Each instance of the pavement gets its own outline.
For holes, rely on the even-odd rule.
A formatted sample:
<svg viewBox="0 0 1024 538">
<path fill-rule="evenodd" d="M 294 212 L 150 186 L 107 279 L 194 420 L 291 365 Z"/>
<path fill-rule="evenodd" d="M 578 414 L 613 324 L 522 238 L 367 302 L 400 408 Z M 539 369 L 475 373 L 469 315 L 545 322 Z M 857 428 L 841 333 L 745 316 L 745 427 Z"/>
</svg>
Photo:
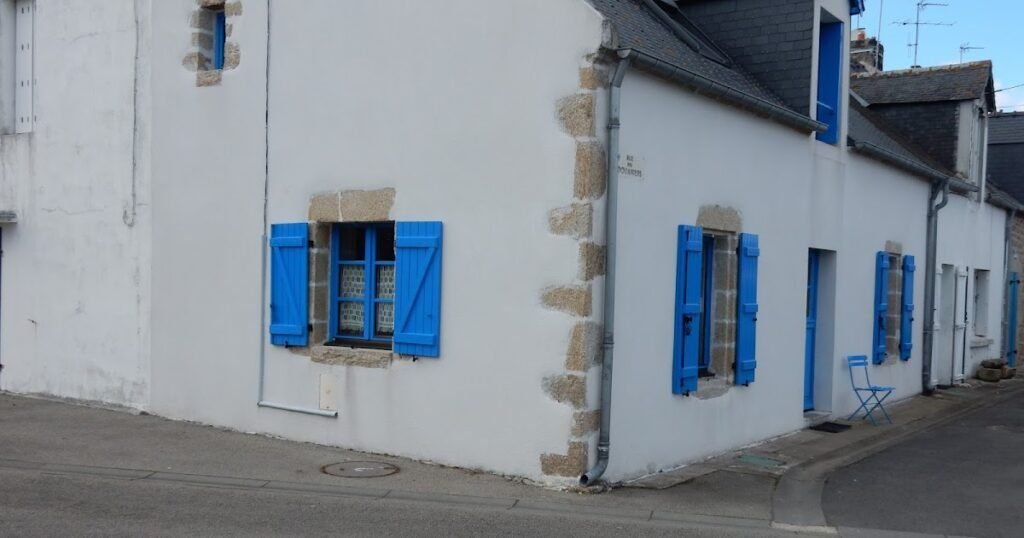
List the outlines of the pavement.
<svg viewBox="0 0 1024 538">
<path fill-rule="evenodd" d="M 1016 380 L 989 386 L 951 390 L 929 398 L 917 398 L 892 409 L 897 426 L 858 425 L 840 435 L 805 431 L 597 494 L 546 489 L 490 474 L 265 437 L 144 415 L 0 393 L 0 535 L 100 534 L 127 535 L 301 535 L 316 534 L 374 535 L 593 535 L 776 536 L 798 533 L 880 537 L 882 529 L 939 533 L 952 529 L 965 535 L 996 536 L 1007 522 L 1020 523 L 1009 515 L 989 525 L 972 518 L 955 521 L 940 495 L 912 518 L 904 517 L 901 484 L 916 485 L 913 479 L 879 487 L 863 478 L 892 479 L 893 471 L 879 475 L 869 463 L 925 436 L 935 435 L 986 409 L 1004 409 L 999 403 L 1024 390 L 1024 383 Z M 1018 406 L 1015 420 L 999 420 L 984 431 L 1009 445 L 992 454 L 977 453 L 976 471 L 989 458 L 1024 448 L 1024 409 Z M 401 472 L 381 478 L 342 478 L 321 473 L 321 468 L 334 462 L 380 461 L 398 466 Z M 942 464 L 938 472 L 906 467 L 924 477 L 942 476 L 961 455 L 951 460 L 942 441 L 928 444 L 933 454 L 919 463 Z M 999 477 L 994 470 L 982 479 L 1004 479 L 999 509 L 1011 513 L 1013 483 L 1021 474 Z M 973 496 L 966 509 L 988 505 L 989 491 L 983 480 L 964 490 Z M 968 482 L 976 479 L 966 470 L 949 476 Z M 967 440 L 950 444 L 958 451 L 970 452 Z M 877 508 L 886 505 L 893 517 Z"/>
</svg>

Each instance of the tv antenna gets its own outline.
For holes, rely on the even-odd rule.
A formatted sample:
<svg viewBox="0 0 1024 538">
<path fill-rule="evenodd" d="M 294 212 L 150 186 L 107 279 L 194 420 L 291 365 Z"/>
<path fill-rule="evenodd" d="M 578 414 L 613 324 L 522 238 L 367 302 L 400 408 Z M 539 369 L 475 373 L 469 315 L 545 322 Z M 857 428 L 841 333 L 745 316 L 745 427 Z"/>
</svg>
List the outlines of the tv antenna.
<svg viewBox="0 0 1024 538">
<path fill-rule="evenodd" d="M 950 4 L 936 2 L 932 2 L 925 0 L 919 0 L 916 5 L 916 17 L 914 21 L 907 20 L 894 22 L 894 24 L 905 26 L 915 26 L 915 31 L 914 42 L 908 46 L 914 48 L 914 61 L 912 67 L 921 67 L 918 64 L 918 55 L 920 40 L 920 26 L 952 26 L 956 23 L 932 22 L 921 22 L 921 13 L 928 7 L 946 7 Z"/>
<path fill-rule="evenodd" d="M 960 63 L 963 63 L 964 54 L 972 50 L 982 50 L 986 47 L 981 47 L 971 46 L 969 42 L 965 42 L 960 45 Z"/>
</svg>

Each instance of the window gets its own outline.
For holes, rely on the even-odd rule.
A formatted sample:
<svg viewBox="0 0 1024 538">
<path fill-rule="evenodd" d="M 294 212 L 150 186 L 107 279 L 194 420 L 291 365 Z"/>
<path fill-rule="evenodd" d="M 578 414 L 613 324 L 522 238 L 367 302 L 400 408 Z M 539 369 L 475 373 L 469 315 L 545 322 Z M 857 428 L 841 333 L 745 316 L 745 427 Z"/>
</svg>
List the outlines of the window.
<svg viewBox="0 0 1024 538">
<path fill-rule="evenodd" d="M 199 53 L 199 70 L 220 70 L 224 68 L 226 35 L 226 16 L 223 4 L 214 7 L 202 8 L 199 13 L 199 28 L 197 28 Z"/>
<path fill-rule="evenodd" d="M 332 290 L 330 325 L 330 339 L 337 343 L 355 343 L 372 346 L 389 347 L 395 331 L 394 305 L 396 284 L 395 243 L 395 223 L 376 224 L 336 224 L 332 236 Z"/>
<path fill-rule="evenodd" d="M 979 337 L 986 337 L 989 331 L 988 322 L 989 298 L 989 271 L 977 269 L 974 272 L 974 295 L 973 299 L 975 335 Z"/>
<path fill-rule="evenodd" d="M 826 20 L 833 17 L 822 11 L 822 22 L 819 28 L 819 47 L 817 97 L 817 120 L 829 126 L 827 131 L 817 133 L 817 140 L 834 145 L 838 144 L 840 135 L 841 103 L 844 27 L 842 22 L 832 22 Z"/>
<path fill-rule="evenodd" d="M 305 347 L 327 344 L 388 349 L 399 355 L 421 358 L 440 357 L 443 223 L 427 222 L 314 224 L 311 242 L 310 222 L 272 223 L 269 236 L 270 314 L 269 332 L 272 346 Z"/>
<path fill-rule="evenodd" d="M 889 356 L 898 356 L 901 335 L 899 330 L 902 310 L 901 300 L 903 295 L 901 262 L 902 258 L 901 254 L 888 253 L 889 265 L 887 289 L 888 288 L 886 328 L 892 328 L 886 331 L 886 351 Z"/>
<path fill-rule="evenodd" d="M 673 393 L 686 395 L 697 390 L 698 377 L 732 378 L 736 384 L 746 385 L 754 381 L 755 362 L 754 357 L 755 326 L 757 310 L 756 291 L 758 246 L 756 235 L 718 232 L 705 233 L 701 227 L 680 226 L 679 237 L 676 288 L 676 312 L 673 372 Z"/>
<path fill-rule="evenodd" d="M 737 282 L 736 277 L 736 235 L 728 233 L 707 233 L 703 235 L 702 254 L 700 339 L 698 357 L 698 376 L 703 377 L 712 377 L 730 374 L 735 358 L 735 307 Z"/>
<path fill-rule="evenodd" d="M 906 361 L 911 357 L 913 335 L 914 287 L 915 260 L 914 256 L 881 251 L 876 254 L 875 269 L 875 288 L 872 329 L 873 363 L 882 364 L 891 356 L 899 356 L 901 360 Z"/>
</svg>

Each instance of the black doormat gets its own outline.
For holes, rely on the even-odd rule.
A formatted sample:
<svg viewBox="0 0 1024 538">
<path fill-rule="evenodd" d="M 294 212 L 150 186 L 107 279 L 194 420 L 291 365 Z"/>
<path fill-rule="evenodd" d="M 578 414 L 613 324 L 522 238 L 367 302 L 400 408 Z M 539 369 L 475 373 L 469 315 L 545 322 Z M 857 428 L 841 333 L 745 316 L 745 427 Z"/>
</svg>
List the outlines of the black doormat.
<svg viewBox="0 0 1024 538">
<path fill-rule="evenodd" d="M 835 422 L 824 422 L 824 423 L 813 426 L 810 429 L 812 430 L 830 433 L 840 433 L 846 431 L 852 427 L 849 425 L 840 424 Z"/>
</svg>

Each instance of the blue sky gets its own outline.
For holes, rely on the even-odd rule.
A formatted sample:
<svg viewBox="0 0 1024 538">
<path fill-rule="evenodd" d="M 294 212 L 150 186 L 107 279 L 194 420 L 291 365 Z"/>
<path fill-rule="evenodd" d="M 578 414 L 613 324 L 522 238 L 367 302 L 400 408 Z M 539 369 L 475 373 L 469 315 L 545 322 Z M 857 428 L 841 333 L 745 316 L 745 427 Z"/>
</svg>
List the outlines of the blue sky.
<svg viewBox="0 0 1024 538">
<path fill-rule="evenodd" d="M 1024 84 L 1024 0 L 928 0 L 929 2 L 944 3 L 949 6 L 928 6 L 922 12 L 921 21 L 956 23 L 952 26 L 922 26 L 918 63 L 926 67 L 960 62 L 960 45 L 965 43 L 985 49 L 967 51 L 963 61 L 992 60 L 997 89 Z M 886 49 L 885 70 L 908 68 L 913 64 L 913 50 L 907 45 L 913 41 L 913 26 L 901 26 L 893 23 L 900 21 L 914 21 L 918 0 L 866 0 L 867 10 L 861 17 L 854 17 L 853 25 L 865 28 L 869 36 L 878 36 L 880 8 L 882 20 L 881 40 Z M 997 105 L 1006 110 L 1024 111 L 1024 86 L 997 93 Z"/>
</svg>

